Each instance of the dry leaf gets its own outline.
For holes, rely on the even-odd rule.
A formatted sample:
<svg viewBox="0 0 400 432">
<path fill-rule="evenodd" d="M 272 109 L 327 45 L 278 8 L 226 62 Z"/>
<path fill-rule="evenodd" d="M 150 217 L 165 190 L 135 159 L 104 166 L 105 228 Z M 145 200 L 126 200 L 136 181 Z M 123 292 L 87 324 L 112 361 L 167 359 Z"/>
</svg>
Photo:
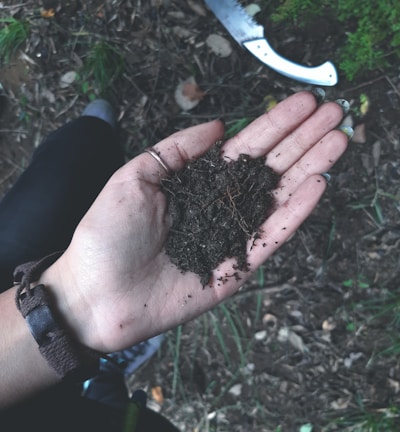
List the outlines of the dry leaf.
<svg viewBox="0 0 400 432">
<path fill-rule="evenodd" d="M 40 94 L 41 98 L 46 100 L 51 104 L 55 103 L 56 99 L 56 97 L 53 92 L 48 89 L 49 88 L 43 88 L 45 89 L 41 89 Z"/>
<path fill-rule="evenodd" d="M 353 363 L 363 357 L 365 355 L 361 352 L 356 352 L 358 353 L 351 352 L 348 357 L 347 356 L 344 360 L 344 366 L 349 369 L 350 368 L 351 368 Z"/>
<path fill-rule="evenodd" d="M 211 50 L 215 54 L 220 57 L 228 57 L 232 52 L 232 48 L 231 44 L 228 40 L 221 36 L 216 34 L 212 34 L 207 37 L 206 42 L 207 45 Z"/>
<path fill-rule="evenodd" d="M 365 143 L 366 141 L 366 135 L 365 124 L 364 123 L 357 125 L 354 129 L 354 134 L 352 138 L 352 141 L 356 143 Z"/>
<path fill-rule="evenodd" d="M 30 64 L 32 65 L 36 65 L 36 63 L 32 58 L 25 54 L 26 53 L 21 52 L 19 58 L 24 61 L 25 61 Z"/>
<path fill-rule="evenodd" d="M 236 384 L 230 388 L 228 392 L 232 395 L 237 397 L 241 395 L 242 389 L 242 384 Z"/>
<path fill-rule="evenodd" d="M 198 1 L 192 0 L 188 0 L 188 6 L 196 13 L 201 16 L 205 17 L 207 13 L 205 8 L 204 8 L 202 4 L 201 5 Z"/>
<path fill-rule="evenodd" d="M 212 412 L 207 414 L 207 418 L 208 420 L 212 420 L 216 417 L 217 413 L 218 412 L 214 411 Z"/>
<path fill-rule="evenodd" d="M 69 71 L 62 75 L 60 79 L 60 87 L 62 88 L 66 88 L 72 84 L 75 80 L 77 76 L 77 73 L 74 71 Z"/>
<path fill-rule="evenodd" d="M 332 409 L 337 410 L 342 410 L 347 409 L 351 401 L 351 398 L 347 397 L 348 398 L 340 398 L 335 401 L 332 401 L 331 404 L 330 403 Z"/>
<path fill-rule="evenodd" d="M 46 18 L 50 18 L 54 17 L 55 13 L 55 10 L 52 8 L 48 9 L 41 9 L 41 17 Z"/>
<path fill-rule="evenodd" d="M 400 382 L 392 379 L 391 378 L 387 378 L 389 386 L 393 389 L 396 394 L 398 394 L 400 390 Z"/>
<path fill-rule="evenodd" d="M 277 324 L 278 320 L 276 316 L 272 314 L 268 313 L 264 315 L 262 320 L 265 325 L 271 328 L 275 327 Z"/>
<path fill-rule="evenodd" d="M 373 171 L 374 173 L 373 158 L 368 154 L 362 153 L 361 155 L 361 159 L 362 165 L 366 171 L 368 175 L 372 175 Z"/>
<path fill-rule="evenodd" d="M 334 330 L 335 329 L 337 325 L 336 324 L 331 317 L 323 321 L 322 325 L 322 329 L 325 331 L 329 332 Z"/>
<path fill-rule="evenodd" d="M 348 126 L 353 128 L 354 126 L 354 121 L 351 114 L 348 114 L 342 121 L 340 125 L 341 126 Z"/>
<path fill-rule="evenodd" d="M 381 142 L 378 140 L 373 144 L 372 149 L 372 155 L 374 163 L 375 168 L 379 166 L 381 151 Z"/>
<path fill-rule="evenodd" d="M 193 36 L 193 34 L 189 29 L 179 26 L 174 26 L 172 30 L 174 34 L 180 38 L 184 39 L 188 39 Z"/>
<path fill-rule="evenodd" d="M 261 12 L 261 10 L 260 6 L 254 3 L 252 3 L 245 7 L 245 9 L 247 13 L 249 16 L 254 17 L 257 13 Z"/>
<path fill-rule="evenodd" d="M 101 8 L 99 8 L 96 14 L 97 16 L 97 18 L 102 19 L 104 19 L 105 15 L 104 10 Z"/>
<path fill-rule="evenodd" d="M 201 100 L 204 96 L 204 93 L 196 83 L 195 83 L 188 82 L 184 84 L 182 92 L 183 94 L 188 100 L 193 101 L 197 101 Z"/>
<path fill-rule="evenodd" d="M 363 94 L 360 95 L 360 112 L 361 116 L 365 116 L 368 113 L 370 104 L 369 99 L 367 95 L 363 93 Z"/>
<path fill-rule="evenodd" d="M 301 337 L 286 327 L 284 327 L 279 330 L 278 339 L 281 342 L 289 342 L 294 348 L 303 353 L 307 352 L 307 347 L 305 346 Z"/>
<path fill-rule="evenodd" d="M 264 97 L 264 101 L 266 104 L 266 109 L 265 107 L 266 112 L 270 111 L 273 108 L 278 104 L 278 102 L 275 98 L 275 97 L 271 95 L 268 95 Z"/>
<path fill-rule="evenodd" d="M 187 111 L 192 109 L 198 105 L 205 95 L 205 92 L 199 87 L 194 78 L 195 77 L 191 77 L 186 80 L 180 83 L 177 87 L 175 91 L 175 101 L 183 110 Z"/>
<path fill-rule="evenodd" d="M 162 388 L 159 386 L 154 386 L 156 387 L 152 387 L 151 390 L 152 397 L 154 400 L 156 402 L 161 405 L 164 401 L 164 397 L 163 395 Z"/>
<path fill-rule="evenodd" d="M 262 330 L 257 332 L 254 334 L 254 336 L 257 341 L 260 341 L 266 339 L 267 335 L 267 334 L 266 330 Z"/>
</svg>

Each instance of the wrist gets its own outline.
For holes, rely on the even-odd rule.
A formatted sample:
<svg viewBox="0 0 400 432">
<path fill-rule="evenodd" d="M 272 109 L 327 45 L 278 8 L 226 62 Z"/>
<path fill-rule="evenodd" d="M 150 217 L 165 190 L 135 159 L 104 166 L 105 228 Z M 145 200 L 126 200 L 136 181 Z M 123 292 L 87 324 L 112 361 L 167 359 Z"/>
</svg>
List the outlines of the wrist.
<svg viewBox="0 0 400 432">
<path fill-rule="evenodd" d="M 80 333 L 75 330 L 81 328 L 80 323 L 75 323 L 74 319 L 70 320 L 69 308 L 70 302 L 66 301 L 65 290 L 61 289 L 63 283 L 56 278 L 59 273 L 56 261 L 60 254 L 53 254 L 36 261 L 18 266 L 14 274 L 15 282 L 18 286 L 16 293 L 16 304 L 26 323 L 42 355 L 61 378 L 74 381 L 82 381 L 97 373 L 99 354 L 81 343 L 79 338 Z"/>
<path fill-rule="evenodd" d="M 76 342 L 88 348 L 95 349 L 94 334 L 91 326 L 92 324 L 90 304 L 87 304 L 86 299 L 82 296 L 77 282 L 72 271 L 67 264 L 67 261 L 63 255 L 52 265 L 42 273 L 36 284 L 44 284 L 51 296 L 56 313 L 65 329 Z"/>
</svg>

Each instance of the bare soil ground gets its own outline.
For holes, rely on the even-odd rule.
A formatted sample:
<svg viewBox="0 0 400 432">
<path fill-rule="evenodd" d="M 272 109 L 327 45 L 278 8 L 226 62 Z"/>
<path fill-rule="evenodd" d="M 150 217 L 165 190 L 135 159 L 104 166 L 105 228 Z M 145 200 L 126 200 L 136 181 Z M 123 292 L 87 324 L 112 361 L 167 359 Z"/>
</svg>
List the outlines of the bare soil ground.
<svg viewBox="0 0 400 432">
<path fill-rule="evenodd" d="M 397 408 L 400 402 L 399 327 L 400 226 L 399 219 L 400 164 L 399 159 L 400 77 L 398 68 L 366 74 L 351 83 L 340 76 L 338 86 L 326 89 L 328 99 L 346 98 L 352 103 L 351 120 L 357 133 L 346 154 L 330 173 L 332 177 L 327 191 L 318 207 L 294 237 L 271 258 L 251 281 L 231 300 L 200 318 L 171 332 L 157 356 L 129 380 L 129 386 L 148 390 L 151 404 L 185 431 L 270 431 L 329 430 L 399 431 Z M 0 78 L 3 88 L 0 110 L 0 194 L 4 193 L 28 164 L 31 153 L 47 133 L 80 114 L 92 95 L 98 95 L 89 78 L 85 82 L 79 74 L 72 83 L 65 85 L 60 80 L 68 72 L 79 72 L 86 59 L 89 47 L 101 39 L 106 39 L 120 50 L 124 58 L 124 72 L 107 90 L 105 95 L 117 109 L 122 139 L 128 160 L 174 131 L 211 119 L 224 117 L 228 128 L 263 113 L 269 104 L 297 91 L 309 87 L 277 75 L 236 45 L 201 0 L 182 2 L 176 0 L 48 1 L 41 3 L 17 0 L 0 3 L 1 17 L 27 18 L 31 22 L 30 38 L 9 64 L 0 67 Z M 319 19 L 309 28 L 285 28 L 273 25 L 262 12 L 256 19 L 267 25 L 269 40 L 277 51 L 294 61 L 312 65 L 335 59 L 347 29 L 333 27 L 329 21 Z M 199 105 L 185 112 L 174 99 L 176 86 L 193 76 L 202 92 Z M 205 41 L 210 34 L 219 34 L 232 43 L 232 54 L 220 58 L 211 51 Z M 369 97 L 369 111 L 360 116 L 360 94 Z M 54 17 L 41 17 L 40 5 L 47 10 L 54 8 Z M 378 429 L 367 428 L 367 419 L 378 424 Z"/>
</svg>

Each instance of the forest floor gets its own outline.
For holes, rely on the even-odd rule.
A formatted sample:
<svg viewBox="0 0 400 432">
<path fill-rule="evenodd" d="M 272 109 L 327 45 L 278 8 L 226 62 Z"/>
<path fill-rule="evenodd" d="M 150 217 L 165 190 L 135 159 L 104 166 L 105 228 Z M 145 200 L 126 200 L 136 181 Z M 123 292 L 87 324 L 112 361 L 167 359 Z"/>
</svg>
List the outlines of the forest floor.
<svg viewBox="0 0 400 432">
<path fill-rule="evenodd" d="M 346 153 L 330 172 L 331 181 L 318 207 L 288 243 L 282 247 L 232 299 L 199 318 L 166 334 L 166 339 L 157 355 L 129 379 L 129 387 L 147 389 L 151 404 L 184 431 L 230 431 L 290 432 L 400 430 L 399 418 L 400 394 L 400 288 L 400 201 L 400 74 L 395 69 L 368 73 L 350 82 L 339 73 L 339 84 L 325 88 L 328 101 L 346 97 L 352 108 L 346 120 L 357 131 Z M 179 0 L 44 1 L 42 12 L 36 1 L 10 1 L 0 3 L 0 16 L 29 20 L 29 37 L 9 63 L 0 67 L 0 81 L 3 86 L 0 111 L 0 194 L 4 194 L 29 162 L 31 153 L 49 132 L 78 116 L 90 99 L 104 94 L 117 110 L 122 140 L 128 160 L 175 131 L 215 118 L 224 118 L 230 134 L 294 92 L 312 88 L 274 73 L 237 45 L 201 0 Z M 279 53 L 298 63 L 316 65 L 335 58 L 345 32 L 317 19 L 312 28 L 287 28 L 271 25 L 267 31 L 270 43 Z M 109 71 L 105 81 L 86 68 L 92 48 L 103 40 L 113 47 L 115 78 Z M 185 110 L 175 95 L 178 87 L 187 79 L 197 82 L 198 89 L 191 99 L 198 104 Z M 216 55 L 207 37 L 217 34 L 225 39 L 232 50 L 224 57 Z M 368 111 L 362 114 L 365 95 L 369 102 Z M 269 18 L 261 14 L 256 19 L 264 25 Z"/>
</svg>

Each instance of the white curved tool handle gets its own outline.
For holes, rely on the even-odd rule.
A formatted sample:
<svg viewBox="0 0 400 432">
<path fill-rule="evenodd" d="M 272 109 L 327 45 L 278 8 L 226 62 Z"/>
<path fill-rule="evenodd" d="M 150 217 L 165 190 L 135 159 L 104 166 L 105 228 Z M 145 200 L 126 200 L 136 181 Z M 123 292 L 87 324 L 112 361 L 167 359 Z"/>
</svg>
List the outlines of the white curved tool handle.
<svg viewBox="0 0 400 432">
<path fill-rule="evenodd" d="M 244 42 L 243 45 L 245 47 L 262 62 L 279 73 L 293 79 L 310 84 L 325 86 L 333 86 L 337 84 L 338 79 L 336 70 L 334 66 L 330 61 L 326 62 L 321 65 L 313 67 L 309 67 L 298 64 L 284 58 L 275 52 L 265 38 Z"/>
</svg>

